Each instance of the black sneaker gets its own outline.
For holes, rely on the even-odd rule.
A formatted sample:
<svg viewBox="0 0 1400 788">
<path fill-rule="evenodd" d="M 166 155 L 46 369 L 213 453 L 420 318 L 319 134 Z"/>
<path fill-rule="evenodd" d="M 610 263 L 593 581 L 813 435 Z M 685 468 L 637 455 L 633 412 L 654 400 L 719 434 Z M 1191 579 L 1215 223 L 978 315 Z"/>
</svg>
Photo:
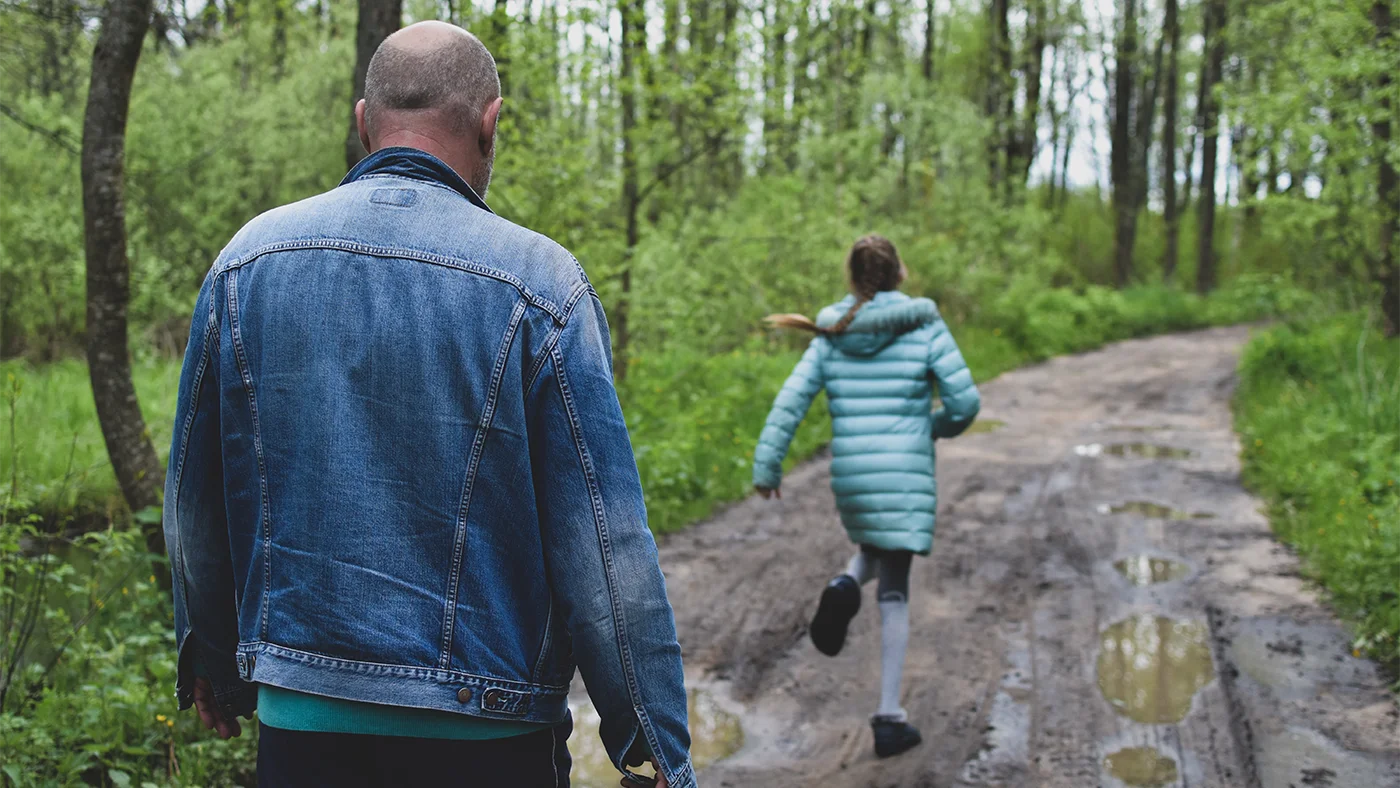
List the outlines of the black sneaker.
<svg viewBox="0 0 1400 788">
<path fill-rule="evenodd" d="M 852 577 L 843 574 L 830 581 L 822 593 L 819 606 L 810 626 L 810 636 L 817 649 L 827 656 L 836 656 L 843 648 L 849 622 L 858 612 L 861 602 L 860 586 Z"/>
<path fill-rule="evenodd" d="M 921 743 L 922 739 L 918 729 L 902 719 L 876 717 L 871 723 L 874 736 L 876 755 L 881 758 L 888 758 L 905 752 Z"/>
</svg>

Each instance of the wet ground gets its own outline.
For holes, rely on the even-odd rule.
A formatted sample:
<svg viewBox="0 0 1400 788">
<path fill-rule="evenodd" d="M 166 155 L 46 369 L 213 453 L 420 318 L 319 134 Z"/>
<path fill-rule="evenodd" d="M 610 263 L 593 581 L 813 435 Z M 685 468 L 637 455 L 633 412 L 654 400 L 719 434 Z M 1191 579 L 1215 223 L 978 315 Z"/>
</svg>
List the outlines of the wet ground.
<svg viewBox="0 0 1400 788">
<path fill-rule="evenodd" d="M 1245 329 L 1227 329 L 1129 342 L 1013 372 L 982 386 L 988 429 L 939 444 L 940 509 L 933 556 L 915 562 L 910 601 L 912 631 L 903 703 L 926 741 L 894 760 L 876 760 L 868 724 L 878 693 L 878 616 L 870 587 L 844 652 L 832 659 L 817 653 L 804 634 L 822 586 L 853 552 L 836 517 L 825 457 L 791 472 L 781 501 L 748 500 L 662 543 L 662 556 L 689 670 L 714 721 L 701 780 L 706 786 L 1048 786 L 1208 786 L 1252 788 L 1400 786 L 1400 715 L 1373 664 L 1351 656 L 1348 636 L 1298 574 L 1295 556 L 1273 540 L 1258 501 L 1242 489 L 1228 403 Z"/>
</svg>

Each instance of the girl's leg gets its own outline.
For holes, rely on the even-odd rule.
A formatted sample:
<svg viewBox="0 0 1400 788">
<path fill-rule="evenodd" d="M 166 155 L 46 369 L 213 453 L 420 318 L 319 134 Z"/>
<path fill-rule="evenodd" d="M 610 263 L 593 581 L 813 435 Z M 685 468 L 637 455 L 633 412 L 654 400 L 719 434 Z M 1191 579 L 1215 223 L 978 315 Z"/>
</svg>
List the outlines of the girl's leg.
<svg viewBox="0 0 1400 788">
<path fill-rule="evenodd" d="M 823 654 L 834 657 L 843 648 L 849 623 L 859 610 L 861 599 L 860 586 L 876 576 L 878 559 L 859 550 L 848 564 L 846 571 L 832 579 L 824 589 L 815 615 L 809 628 L 809 634 L 816 648 Z"/>
<path fill-rule="evenodd" d="M 880 553 L 878 560 L 878 573 L 877 598 L 881 616 L 881 642 L 882 646 L 881 697 L 876 717 L 903 720 L 906 715 L 900 704 L 900 693 L 904 663 L 910 631 L 908 606 L 909 578 L 912 556 L 909 551 L 885 551 Z"/>
<path fill-rule="evenodd" d="M 877 598 L 881 616 L 881 697 L 879 709 L 871 721 L 877 757 L 890 757 L 906 751 L 922 742 L 920 732 L 907 721 L 906 713 L 899 703 L 904 663 L 910 631 L 908 606 L 909 578 L 912 555 L 909 551 L 879 551 Z"/>
<path fill-rule="evenodd" d="M 876 576 L 878 562 L 863 550 L 859 550 L 850 560 L 845 575 L 854 578 L 859 585 L 864 585 Z"/>
</svg>

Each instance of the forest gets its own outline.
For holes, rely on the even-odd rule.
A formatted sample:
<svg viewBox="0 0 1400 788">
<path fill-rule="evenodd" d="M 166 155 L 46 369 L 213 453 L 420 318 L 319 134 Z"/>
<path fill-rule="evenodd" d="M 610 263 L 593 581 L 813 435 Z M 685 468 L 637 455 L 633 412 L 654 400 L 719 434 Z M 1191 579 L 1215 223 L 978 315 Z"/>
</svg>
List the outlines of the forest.
<svg viewBox="0 0 1400 788">
<path fill-rule="evenodd" d="M 1393 0 L 301 0 L 0 0 L 0 580 L 0 774 L 13 785 L 248 784 L 251 742 L 213 742 L 173 706 L 174 655 L 159 509 L 181 355 L 198 286 L 225 242 L 259 212 L 333 188 L 362 155 L 350 112 L 376 44 L 407 21 L 445 19 L 474 31 L 497 56 L 505 99 L 490 204 L 506 218 L 549 235 L 576 254 L 603 299 L 613 331 L 615 374 L 656 533 L 678 530 L 748 493 L 752 448 L 769 404 L 800 349 L 799 338 L 762 327 L 769 312 L 814 312 L 844 293 L 842 255 L 856 236 L 876 231 L 894 240 L 912 272 L 908 291 L 935 298 L 980 382 L 1024 364 L 1147 335 L 1254 321 L 1261 328 L 1244 352 L 1234 404 L 1247 483 L 1268 501 L 1273 524 L 1355 628 L 1354 650 L 1400 667 L 1400 302 L 1399 51 Z M 790 459 L 809 457 L 829 439 L 829 425 L 809 417 Z"/>
</svg>

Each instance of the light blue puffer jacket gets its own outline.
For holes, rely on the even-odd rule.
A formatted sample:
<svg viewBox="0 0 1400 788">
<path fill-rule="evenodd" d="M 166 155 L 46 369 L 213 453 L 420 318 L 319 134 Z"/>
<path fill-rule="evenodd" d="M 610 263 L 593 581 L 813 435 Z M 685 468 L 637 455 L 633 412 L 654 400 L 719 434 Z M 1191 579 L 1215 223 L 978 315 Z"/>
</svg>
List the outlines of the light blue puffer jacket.
<svg viewBox="0 0 1400 788">
<path fill-rule="evenodd" d="M 971 424 L 980 407 L 980 395 L 955 341 L 932 301 L 887 290 L 861 309 L 844 334 L 815 338 L 777 396 L 755 449 L 754 485 L 777 489 L 782 477 L 782 464 L 795 430 L 818 393 L 825 387 L 833 420 L 832 485 L 843 522 L 852 541 L 880 548 L 927 554 L 931 549 L 936 510 L 934 439 L 957 436 Z M 818 313 L 817 324 L 824 327 L 838 322 L 855 300 L 850 296 Z M 935 385 L 943 406 L 931 413 Z"/>
</svg>

